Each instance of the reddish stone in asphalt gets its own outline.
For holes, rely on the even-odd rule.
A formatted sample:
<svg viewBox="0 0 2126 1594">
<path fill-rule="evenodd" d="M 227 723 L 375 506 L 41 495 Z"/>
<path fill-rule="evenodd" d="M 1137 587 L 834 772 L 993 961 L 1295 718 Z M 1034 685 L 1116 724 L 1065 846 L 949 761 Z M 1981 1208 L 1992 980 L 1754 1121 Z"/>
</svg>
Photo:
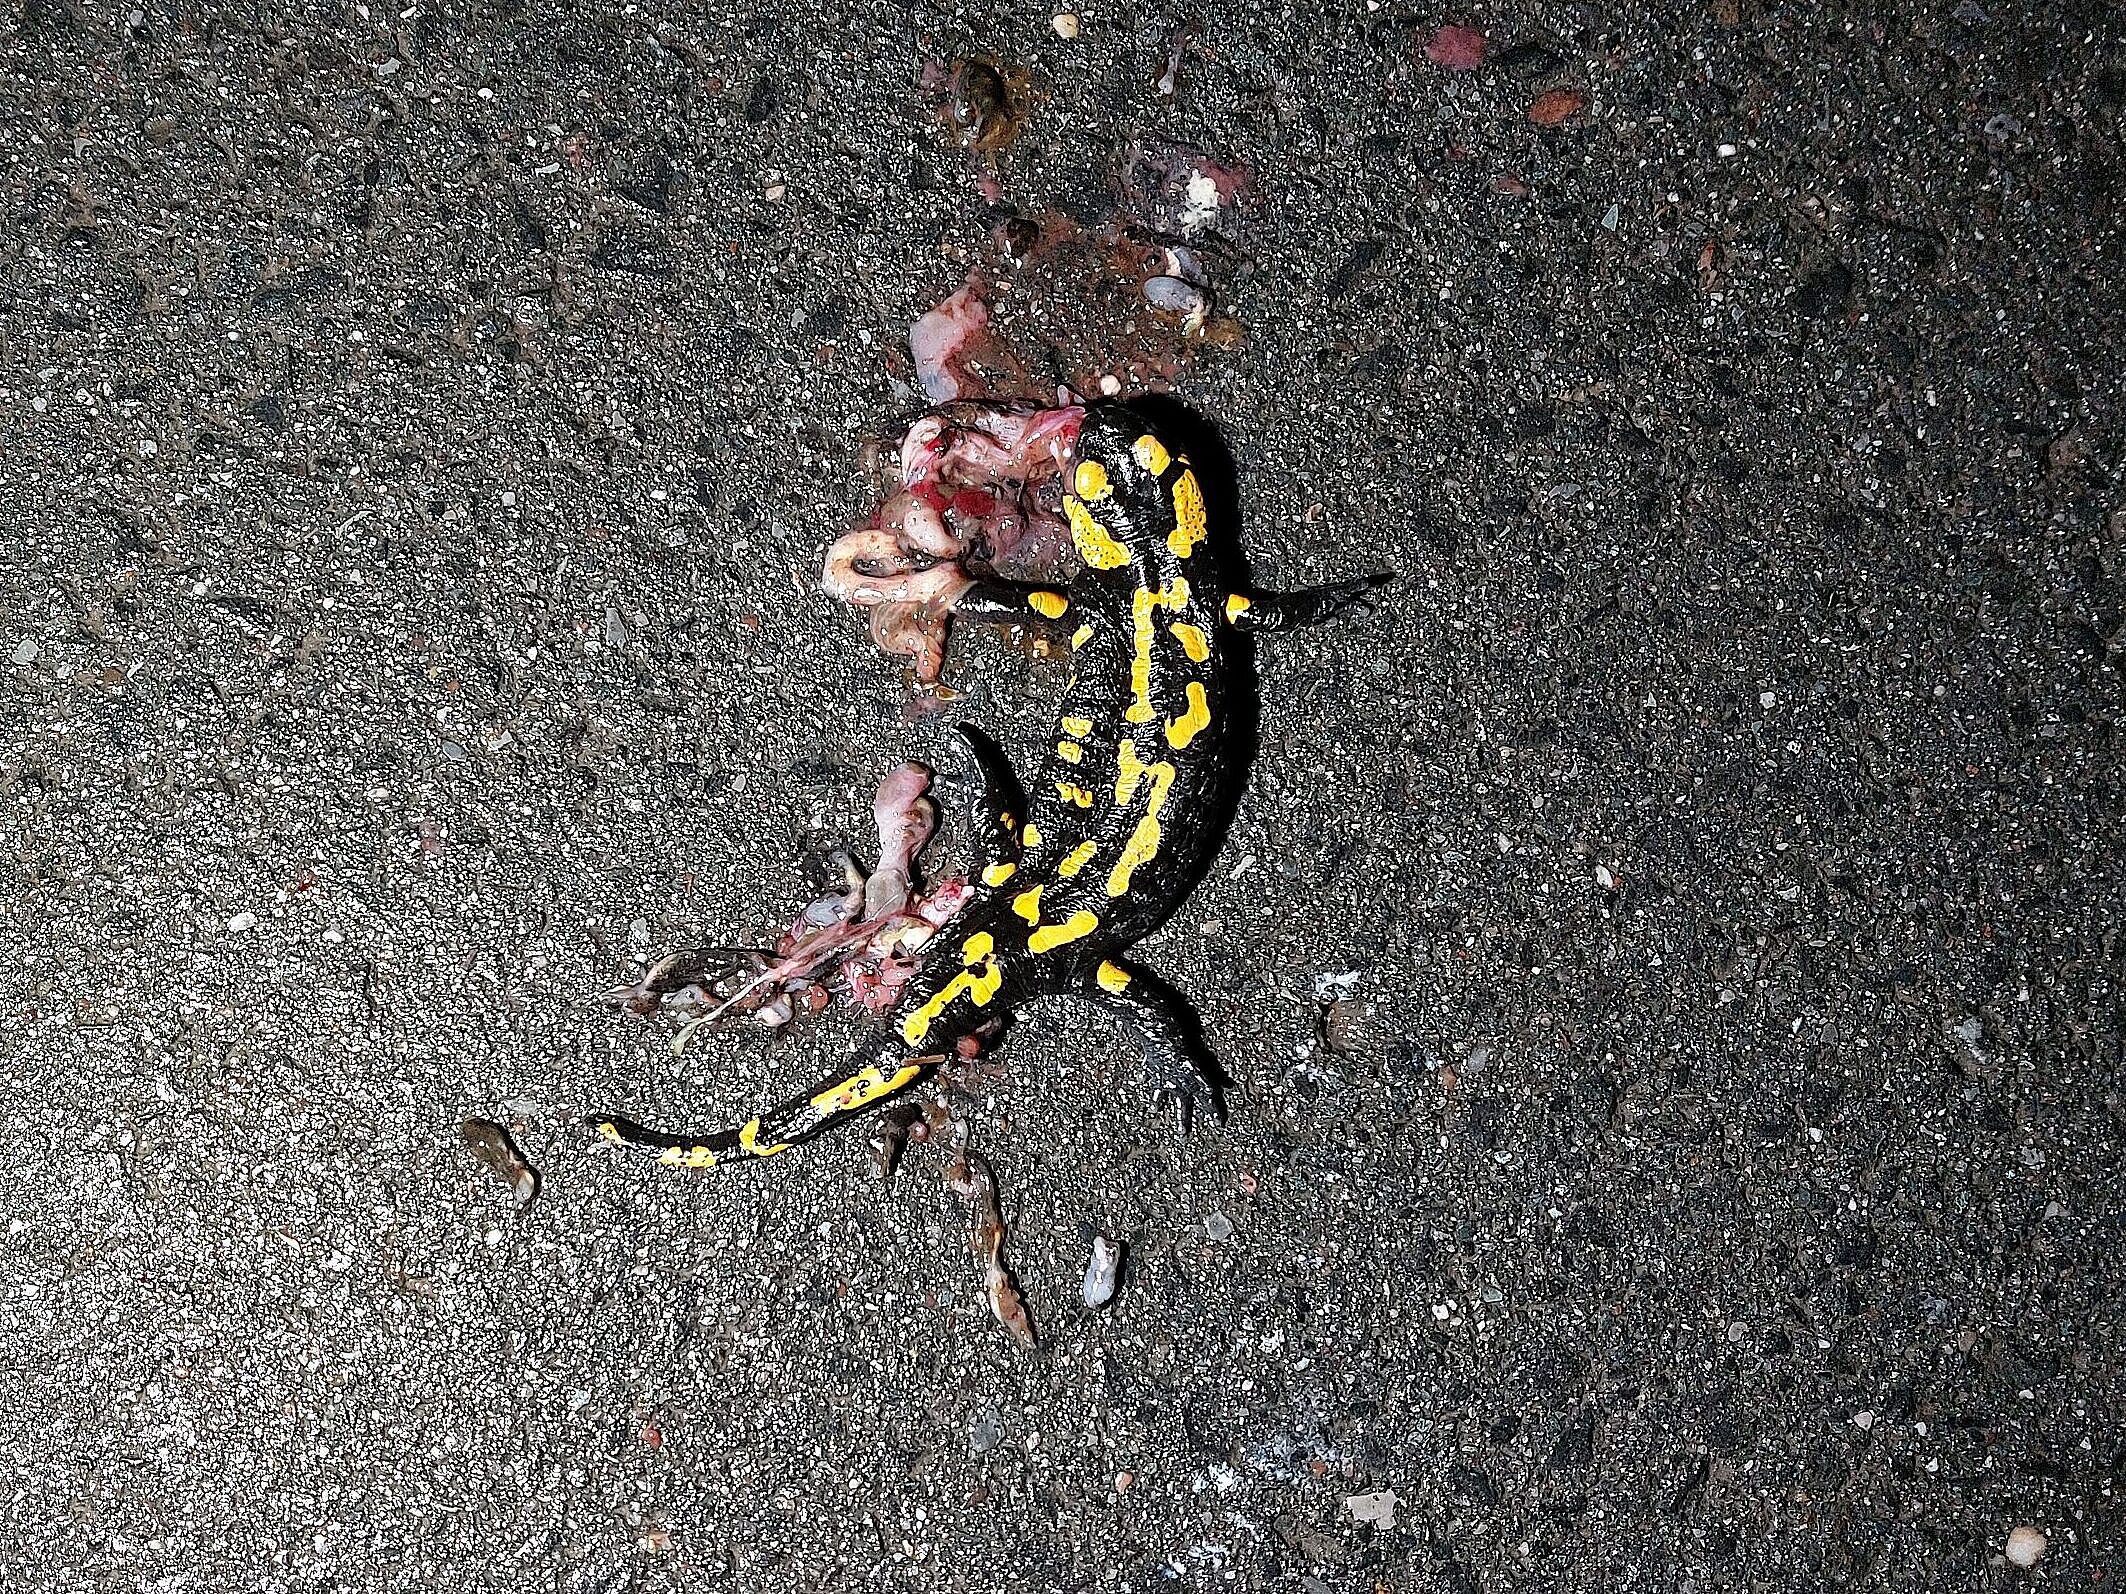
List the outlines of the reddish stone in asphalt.
<svg viewBox="0 0 2126 1594">
<path fill-rule="evenodd" d="M 1480 30 L 1459 24 L 1448 24 L 1440 27 L 1431 36 L 1424 48 L 1425 56 L 1436 65 L 1451 71 L 1471 71 L 1483 66 L 1489 42 Z"/>
</svg>

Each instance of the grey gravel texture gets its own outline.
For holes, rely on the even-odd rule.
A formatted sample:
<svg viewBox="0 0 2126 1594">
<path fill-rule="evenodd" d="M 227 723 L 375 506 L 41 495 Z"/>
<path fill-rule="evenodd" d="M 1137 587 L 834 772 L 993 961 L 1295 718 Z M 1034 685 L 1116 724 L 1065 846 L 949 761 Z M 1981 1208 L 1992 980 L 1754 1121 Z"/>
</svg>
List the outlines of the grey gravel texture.
<svg viewBox="0 0 2126 1594">
<path fill-rule="evenodd" d="M 0 26 L 0 819 L 4 840 L 0 1584 L 11 1590 L 1252 1589 L 1343 1591 L 2106 1588 L 2121 1575 L 2120 958 L 2121 27 L 2111 7 L 1499 6 L 1474 15 L 1208 7 L 1163 97 L 1172 13 L 1088 3 L 1068 41 L 1041 7 L 246 7 L 21 0 Z M 800 902 L 806 838 L 861 833 L 875 775 L 909 754 L 957 769 L 940 727 L 815 582 L 822 543 L 864 507 L 857 448 L 912 410 L 883 355 L 961 277 L 984 207 L 915 87 L 921 62 L 971 45 L 1035 68 L 1044 98 L 1001 172 L 1007 196 L 1097 213 L 1128 137 L 1175 136 L 1243 159 L 1260 189 L 1231 306 L 1251 336 L 1181 385 L 1230 441 L 1256 570 L 1283 586 L 1392 566 L 1407 584 L 1380 615 L 1266 646 L 1261 760 L 1219 870 L 1145 956 L 1193 994 L 1238 1086 L 1232 1123 L 1182 1139 L 1147 1104 L 1128 1037 L 1073 1006 L 1032 1011 L 964 1113 L 998 1174 L 1042 1348 L 1022 1354 L 990 1318 L 934 1145 L 882 1184 L 857 1134 L 736 1174 L 680 1180 L 605 1156 L 575 1121 L 593 1107 L 707 1123 L 817 1076 L 851 1027 L 670 1055 L 669 1030 L 590 1002 L 656 949 L 766 930 Z M 1031 756 L 1058 669 L 1005 637 L 961 637 L 950 672 L 967 712 Z M 507 1121 L 544 1179 L 526 1216 L 457 1141 L 463 1117 Z M 1452 75 L 1421 51 L 1440 20 L 1483 24 L 1493 61 Z M 1092 1233 L 1127 1245 L 1121 1293 L 1098 1313 L 1078 1299 Z M 1551 88 L 1588 97 L 1554 130 L 1526 113 Z M 2050 1539 L 2029 1572 L 2002 1557 L 2018 1523 Z"/>
</svg>

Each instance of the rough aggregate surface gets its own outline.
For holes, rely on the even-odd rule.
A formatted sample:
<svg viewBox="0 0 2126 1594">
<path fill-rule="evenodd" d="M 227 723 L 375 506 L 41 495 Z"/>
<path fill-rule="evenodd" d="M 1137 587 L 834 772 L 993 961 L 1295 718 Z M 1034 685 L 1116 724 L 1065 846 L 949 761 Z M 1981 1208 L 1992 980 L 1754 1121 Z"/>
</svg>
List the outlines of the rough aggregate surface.
<svg viewBox="0 0 2126 1594">
<path fill-rule="evenodd" d="M 1254 1589 L 1337 1591 L 2104 1588 L 2121 1575 L 2120 643 L 2126 576 L 2119 209 L 2126 45 L 2113 7 L 1507 4 L 1471 15 L 1247 6 L 940 9 L 926 4 L 240 6 L 28 0 L 0 18 L 0 1112 L 1 1585 L 15 1590 Z M 935 1144 L 881 1184 L 856 1133 L 740 1174 L 678 1180 L 604 1156 L 576 1120 L 594 1107 L 708 1124 L 815 1077 L 849 1032 L 718 1040 L 676 1061 L 663 1029 L 589 1001 L 664 948 L 769 931 L 800 901 L 807 838 L 861 834 L 877 772 L 951 747 L 816 579 L 821 546 L 864 507 L 857 449 L 915 405 L 887 351 L 965 275 L 986 210 L 916 87 L 922 63 L 971 47 L 1032 68 L 1041 99 L 998 171 L 1008 199 L 1098 216 L 1131 137 L 1178 138 L 1241 160 L 1260 189 L 1230 307 L 1249 337 L 1181 384 L 1229 441 L 1257 575 L 1281 586 L 1394 567 L 1406 583 L 1378 616 L 1265 645 L 1260 763 L 1217 872 L 1145 955 L 1194 995 L 1237 1085 L 1231 1124 L 1181 1139 L 1148 1105 L 1127 1035 L 1061 1003 L 1029 1013 L 963 1112 L 999 1177 L 1041 1349 L 1022 1354 L 990 1319 Z M 1006 638 L 962 635 L 948 674 L 965 711 L 1031 759 L 1060 667 Z M 457 1142 L 466 1117 L 504 1122 L 542 1176 L 528 1213 Z M 1094 1232 L 1127 1247 L 1119 1295 L 1092 1312 L 1079 1287 Z M 1485 30 L 1483 66 L 1442 71 L 1424 47 L 1443 21 Z M 2035 1567 L 2005 1559 L 2018 1524 L 2046 1536 Z"/>
</svg>

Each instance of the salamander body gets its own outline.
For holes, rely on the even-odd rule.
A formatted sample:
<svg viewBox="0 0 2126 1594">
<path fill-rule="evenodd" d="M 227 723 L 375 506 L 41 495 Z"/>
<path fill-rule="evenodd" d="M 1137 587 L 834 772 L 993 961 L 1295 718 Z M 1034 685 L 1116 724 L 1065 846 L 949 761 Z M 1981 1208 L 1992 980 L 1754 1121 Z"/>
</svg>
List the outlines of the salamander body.
<svg viewBox="0 0 2126 1594">
<path fill-rule="evenodd" d="M 1194 1107 L 1219 1112 L 1221 1078 L 1185 1000 L 1127 952 L 1180 908 L 1223 842 L 1246 772 L 1253 691 L 1250 633 L 1310 623 L 1361 603 L 1383 576 L 1283 595 L 1242 590 L 1193 465 L 1132 409 L 1111 404 L 1088 409 L 1067 479 L 1064 507 L 1084 570 L 1065 588 L 980 580 L 956 605 L 956 614 L 996 621 L 1050 623 L 1069 632 L 1072 666 L 1048 755 L 1034 782 L 1023 790 L 997 746 L 970 725 L 959 729 L 984 779 L 971 900 L 935 937 L 893 1012 L 834 1079 L 735 1128 L 697 1136 L 662 1133 L 612 1116 L 592 1120 L 604 1138 L 680 1168 L 706 1168 L 780 1153 L 916 1085 L 967 1041 L 988 1036 L 1021 1004 L 1040 996 L 1075 996 L 1115 1010 L 1138 1030 L 1157 1090 L 1174 1098 L 1185 1125 Z"/>
</svg>

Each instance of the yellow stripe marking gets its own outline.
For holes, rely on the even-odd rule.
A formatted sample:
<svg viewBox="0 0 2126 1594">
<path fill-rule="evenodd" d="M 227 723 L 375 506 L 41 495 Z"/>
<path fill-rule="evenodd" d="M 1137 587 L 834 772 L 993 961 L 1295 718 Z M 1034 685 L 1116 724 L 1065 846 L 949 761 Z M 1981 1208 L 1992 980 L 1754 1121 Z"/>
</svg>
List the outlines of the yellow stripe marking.
<svg viewBox="0 0 2126 1594">
<path fill-rule="evenodd" d="M 1161 440 L 1150 432 L 1138 437 L 1132 444 L 1132 452 L 1138 463 L 1155 476 L 1163 475 L 1171 463 L 1171 455 Z"/>
<path fill-rule="evenodd" d="M 1061 726 L 1064 732 L 1073 737 L 1084 737 L 1091 733 L 1094 723 L 1089 719 L 1077 716 L 1064 716 L 1061 721 Z"/>
<path fill-rule="evenodd" d="M 988 865 L 983 871 L 982 878 L 984 884 L 993 887 L 1001 886 L 1009 881 L 1016 873 L 1016 866 L 1008 860 Z"/>
<path fill-rule="evenodd" d="M 1096 841 L 1088 840 L 1081 843 L 1060 861 L 1057 866 L 1058 873 L 1065 877 L 1075 877 L 1096 853 L 1098 846 Z"/>
<path fill-rule="evenodd" d="M 1201 664 L 1208 661 L 1209 655 L 1208 639 L 1201 628 L 1186 622 L 1174 622 L 1169 629 L 1180 643 L 1186 656 L 1193 662 Z"/>
<path fill-rule="evenodd" d="M 659 1163 L 668 1167 L 693 1169 L 697 1170 L 712 1168 L 718 1165 L 719 1160 L 713 1149 L 705 1145 L 679 1146 L 666 1148 L 657 1155 Z"/>
<path fill-rule="evenodd" d="M 1181 718 L 1168 720 L 1165 730 L 1166 741 L 1175 749 L 1185 749 L 1201 731 L 1209 726 L 1211 718 L 1206 690 L 1201 682 L 1190 680 L 1185 687 L 1187 711 Z"/>
<path fill-rule="evenodd" d="M 962 992 L 972 996 L 977 1005 L 987 1005 L 1001 987 L 1003 974 L 993 955 L 994 941 L 989 932 L 978 932 L 962 943 L 963 960 L 968 964 L 920 1007 L 903 1020 L 900 1032 L 910 1045 L 921 1044 L 938 1015 Z"/>
<path fill-rule="evenodd" d="M 810 1104 L 821 1114 L 831 1115 L 853 1111 L 871 1101 L 900 1089 L 921 1073 L 919 1065 L 907 1064 L 889 1078 L 875 1065 L 868 1065 L 856 1074 L 815 1095 Z"/>
<path fill-rule="evenodd" d="M 1176 576 L 1159 590 L 1141 584 L 1132 595 L 1134 650 L 1132 665 L 1132 700 L 1125 711 L 1125 718 L 1134 723 L 1148 723 L 1156 716 L 1151 698 L 1150 681 L 1154 635 L 1153 615 L 1158 608 L 1180 609 L 1189 602 L 1190 586 L 1185 578 Z"/>
<path fill-rule="evenodd" d="M 1056 750 L 1057 756 L 1065 761 L 1074 765 L 1080 763 L 1083 757 L 1083 749 L 1076 741 L 1064 740 L 1057 743 Z"/>
<path fill-rule="evenodd" d="M 768 1157 L 792 1148 L 790 1142 L 780 1142 L 764 1146 L 759 1143 L 758 1138 L 762 1127 L 760 1119 L 756 1117 L 748 1122 L 739 1132 L 739 1144 L 744 1151 L 756 1157 Z"/>
<path fill-rule="evenodd" d="M 1058 781 L 1056 788 L 1060 797 L 1065 801 L 1082 808 L 1090 808 L 1094 800 L 1093 792 L 1068 781 Z"/>
<path fill-rule="evenodd" d="M 1042 887 L 1037 885 L 1017 895 L 1012 904 L 1013 911 L 1031 925 L 1038 924 L 1040 919 L 1040 902 Z"/>
<path fill-rule="evenodd" d="M 1087 459 L 1078 463 L 1073 474 L 1072 487 L 1077 495 L 1086 500 L 1098 500 L 1107 496 L 1111 490 L 1111 483 L 1107 471 L 1098 460 Z"/>
<path fill-rule="evenodd" d="M 1088 566 L 1101 570 L 1118 569 L 1129 562 L 1129 551 L 1096 519 L 1076 495 L 1065 494 L 1064 508 L 1077 552 Z"/>
<path fill-rule="evenodd" d="M 1207 513 L 1200 483 L 1191 470 L 1183 470 L 1171 487 L 1176 526 L 1167 539 L 1170 550 L 1178 557 L 1187 558 L 1207 536 Z"/>
<path fill-rule="evenodd" d="M 1235 621 L 1242 615 L 1250 611 L 1253 606 L 1250 600 L 1244 595 L 1234 594 L 1227 597 L 1224 607 L 1225 615 L 1229 623 Z"/>
<path fill-rule="evenodd" d="M 1079 909 L 1062 923 L 1040 926 L 1028 938 L 1029 950 L 1035 953 L 1045 953 L 1059 946 L 1088 935 L 1098 928 L 1100 920 L 1090 910 Z"/>
<path fill-rule="evenodd" d="M 1068 611 L 1069 601 L 1063 594 L 1048 590 L 1037 590 L 1028 595 L 1028 605 L 1036 612 L 1050 619 L 1058 619 Z"/>
<path fill-rule="evenodd" d="M 1131 978 L 1127 971 L 1111 961 L 1103 961 L 1098 966 L 1095 973 L 1096 983 L 1104 990 L 1112 994 L 1122 994 L 1131 982 Z"/>
<path fill-rule="evenodd" d="M 1140 758 L 1134 740 L 1123 739 L 1118 750 L 1118 774 L 1115 795 L 1118 806 L 1130 803 L 1140 783 L 1150 783 L 1145 812 L 1130 836 L 1108 878 L 1106 889 L 1111 898 L 1127 894 L 1135 871 L 1156 855 L 1164 839 L 1160 816 L 1176 775 L 1173 764 L 1164 760 L 1147 765 Z"/>
</svg>

